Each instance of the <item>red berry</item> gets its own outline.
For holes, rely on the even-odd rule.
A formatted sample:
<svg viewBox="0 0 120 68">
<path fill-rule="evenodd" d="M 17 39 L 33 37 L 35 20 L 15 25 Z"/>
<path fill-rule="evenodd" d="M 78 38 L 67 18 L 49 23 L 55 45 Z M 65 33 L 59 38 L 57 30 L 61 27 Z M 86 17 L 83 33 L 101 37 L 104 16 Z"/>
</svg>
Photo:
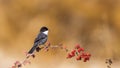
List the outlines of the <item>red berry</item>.
<svg viewBox="0 0 120 68">
<path fill-rule="evenodd" d="M 72 50 L 71 53 L 71 54 L 75 54 L 76 50 Z"/>
<path fill-rule="evenodd" d="M 84 56 L 88 55 L 84 52 L 82 52 L 82 55 Z"/>
<path fill-rule="evenodd" d="M 89 57 L 85 58 L 88 60 L 89 60 Z"/>
<path fill-rule="evenodd" d="M 71 54 L 72 56 L 73 58 L 75 55 L 75 53 Z"/>
<path fill-rule="evenodd" d="M 75 47 L 75 49 L 81 48 L 80 47 L 80 45 L 78 43 Z"/>
<path fill-rule="evenodd" d="M 77 60 L 81 60 L 81 55 L 78 55 L 76 59 Z"/>
<path fill-rule="evenodd" d="M 79 48 L 78 50 L 79 54 L 81 52 L 81 48 Z"/>
<path fill-rule="evenodd" d="M 67 58 L 72 58 L 72 56 L 69 52 Z"/>
<path fill-rule="evenodd" d="M 78 52 L 81 53 L 79 52 L 84 51 L 84 48 L 78 48 Z"/>
<path fill-rule="evenodd" d="M 84 59 L 84 63 L 85 62 L 88 60 Z"/>
<path fill-rule="evenodd" d="M 79 60 L 79 57 L 77 57 L 76 60 Z"/>
<path fill-rule="evenodd" d="M 87 56 L 91 57 L 91 54 L 89 53 L 87 53 Z"/>
<path fill-rule="evenodd" d="M 89 57 L 87 56 L 84 57 L 84 61 L 85 63 L 88 59 L 89 61 Z"/>
<path fill-rule="evenodd" d="M 85 58 L 87 56 L 86 53 L 83 52 L 81 55 L 82 58 Z"/>
<path fill-rule="evenodd" d="M 84 51 L 84 48 L 81 48 L 81 51 Z"/>
</svg>

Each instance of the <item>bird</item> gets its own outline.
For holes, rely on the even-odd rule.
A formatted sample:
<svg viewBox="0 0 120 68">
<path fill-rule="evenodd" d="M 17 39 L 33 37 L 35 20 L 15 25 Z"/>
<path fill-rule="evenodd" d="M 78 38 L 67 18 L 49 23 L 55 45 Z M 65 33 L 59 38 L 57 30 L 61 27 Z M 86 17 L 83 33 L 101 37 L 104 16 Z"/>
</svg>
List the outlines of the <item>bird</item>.
<svg viewBox="0 0 120 68">
<path fill-rule="evenodd" d="M 42 26 L 44 27 L 41 27 L 40 31 L 37 37 L 35 38 L 33 46 L 28 52 L 28 54 L 34 54 L 32 53 L 36 50 L 37 52 L 37 49 L 41 49 L 39 47 L 40 45 L 44 45 L 46 42 L 48 38 L 48 28 L 46 26 Z"/>
</svg>

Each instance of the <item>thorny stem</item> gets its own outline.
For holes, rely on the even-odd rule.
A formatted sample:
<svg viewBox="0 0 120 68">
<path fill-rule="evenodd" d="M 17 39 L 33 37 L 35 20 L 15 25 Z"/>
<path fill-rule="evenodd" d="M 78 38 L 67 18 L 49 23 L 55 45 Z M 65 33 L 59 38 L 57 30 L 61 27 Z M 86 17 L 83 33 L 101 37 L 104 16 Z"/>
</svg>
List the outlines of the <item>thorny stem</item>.
<svg viewBox="0 0 120 68">
<path fill-rule="evenodd" d="M 38 48 L 40 47 L 36 48 L 36 51 L 32 54 L 30 54 L 26 53 L 26 56 L 22 63 L 21 63 L 18 61 L 15 62 L 14 66 L 11 67 L 14 68 L 21 68 L 23 64 L 24 65 L 28 63 L 30 64 L 30 60 L 29 59 L 30 57 L 35 58 L 35 53 L 40 51 L 41 50 L 46 50 L 47 51 L 51 48 L 58 48 L 63 49 L 67 52 L 70 50 L 66 49 L 68 48 L 62 45 L 64 44 L 52 45 L 49 43 L 47 45 L 43 45 L 45 46 Z M 79 56 L 78 50 L 76 53 L 77 53 L 77 56 Z"/>
</svg>

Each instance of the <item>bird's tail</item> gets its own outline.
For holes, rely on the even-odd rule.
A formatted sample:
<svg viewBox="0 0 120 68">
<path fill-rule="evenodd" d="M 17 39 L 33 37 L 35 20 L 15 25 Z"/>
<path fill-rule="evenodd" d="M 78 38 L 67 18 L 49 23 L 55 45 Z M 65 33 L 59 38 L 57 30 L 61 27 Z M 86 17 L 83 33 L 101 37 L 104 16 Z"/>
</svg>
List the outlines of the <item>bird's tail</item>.
<svg viewBox="0 0 120 68">
<path fill-rule="evenodd" d="M 31 54 L 36 50 L 37 46 L 38 45 L 34 45 L 30 50 L 28 53 L 29 54 Z"/>
</svg>

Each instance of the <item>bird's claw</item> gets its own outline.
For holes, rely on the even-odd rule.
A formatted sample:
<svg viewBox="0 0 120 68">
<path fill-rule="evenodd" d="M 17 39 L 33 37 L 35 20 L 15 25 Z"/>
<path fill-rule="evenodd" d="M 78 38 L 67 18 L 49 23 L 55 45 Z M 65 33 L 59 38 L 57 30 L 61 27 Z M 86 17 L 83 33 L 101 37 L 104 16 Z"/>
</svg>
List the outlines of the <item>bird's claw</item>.
<svg viewBox="0 0 120 68">
<path fill-rule="evenodd" d="M 37 47 L 36 50 L 38 52 L 43 48 Z"/>
</svg>

